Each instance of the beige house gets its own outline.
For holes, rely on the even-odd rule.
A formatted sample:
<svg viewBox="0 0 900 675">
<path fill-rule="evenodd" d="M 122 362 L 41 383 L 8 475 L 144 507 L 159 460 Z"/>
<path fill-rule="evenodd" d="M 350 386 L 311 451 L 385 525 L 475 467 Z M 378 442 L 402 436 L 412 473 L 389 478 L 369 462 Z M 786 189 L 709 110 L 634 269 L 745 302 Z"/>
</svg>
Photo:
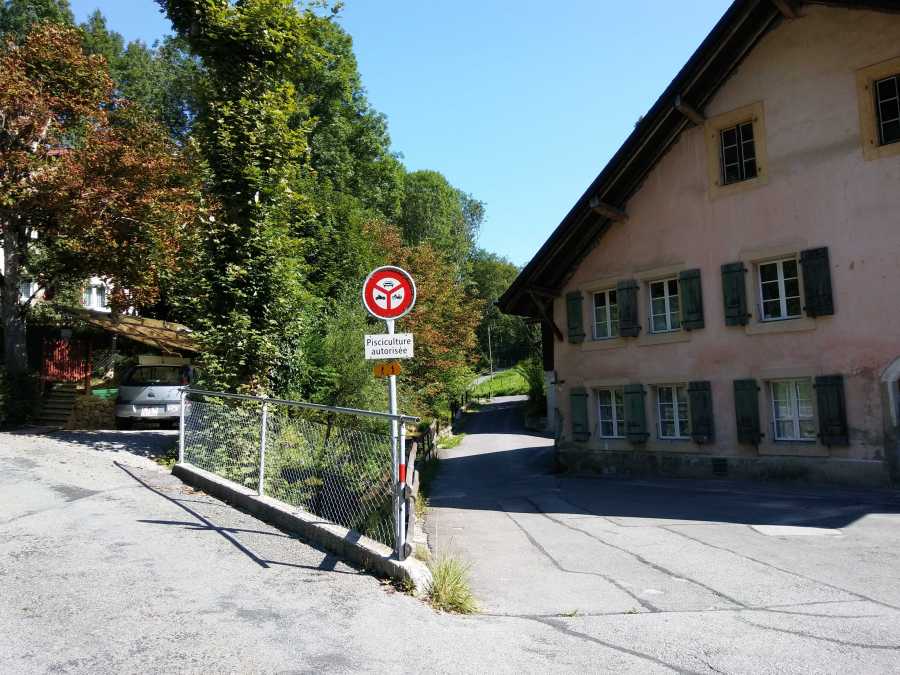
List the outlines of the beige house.
<svg viewBox="0 0 900 675">
<path fill-rule="evenodd" d="M 499 302 L 505 311 L 542 320 L 551 420 L 555 415 L 560 460 L 568 467 L 618 474 L 792 478 L 876 485 L 899 478 L 900 341 L 900 1 L 791 3 L 786 0 L 737 0 Z"/>
</svg>

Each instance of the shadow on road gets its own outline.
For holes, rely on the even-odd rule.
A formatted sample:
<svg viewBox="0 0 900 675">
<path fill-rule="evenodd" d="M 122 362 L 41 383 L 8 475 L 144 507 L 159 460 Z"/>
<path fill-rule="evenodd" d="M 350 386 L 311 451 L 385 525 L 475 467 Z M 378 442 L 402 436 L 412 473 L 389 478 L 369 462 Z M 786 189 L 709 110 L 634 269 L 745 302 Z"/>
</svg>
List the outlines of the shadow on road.
<svg viewBox="0 0 900 675">
<path fill-rule="evenodd" d="M 479 511 L 535 512 L 556 513 L 574 516 L 597 516 L 613 519 L 655 519 L 659 520 L 842 528 L 870 513 L 900 514 L 900 492 L 888 490 L 859 490 L 837 487 L 730 480 L 697 480 L 668 478 L 634 479 L 557 473 L 553 440 L 524 430 L 520 402 L 505 402 L 487 405 L 466 418 L 464 442 L 452 451 L 442 453 L 441 468 L 430 498 L 431 507 Z M 539 494 L 540 506 L 533 501 Z"/>
<path fill-rule="evenodd" d="M 29 436 L 41 436 L 82 447 L 93 451 L 118 453 L 123 452 L 153 459 L 169 456 L 177 445 L 178 431 L 152 429 L 127 431 L 115 430 L 69 431 L 31 429 L 20 429 L 7 432 L 12 435 Z"/>
</svg>

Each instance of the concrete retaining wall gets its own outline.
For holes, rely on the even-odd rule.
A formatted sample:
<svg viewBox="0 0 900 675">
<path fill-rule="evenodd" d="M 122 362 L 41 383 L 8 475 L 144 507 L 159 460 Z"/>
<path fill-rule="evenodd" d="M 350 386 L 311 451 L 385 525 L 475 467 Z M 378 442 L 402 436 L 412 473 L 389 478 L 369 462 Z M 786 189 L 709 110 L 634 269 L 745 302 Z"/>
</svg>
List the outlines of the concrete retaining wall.
<svg viewBox="0 0 900 675">
<path fill-rule="evenodd" d="M 175 464 L 173 472 L 179 479 L 231 504 L 278 528 L 295 534 L 365 568 L 404 583 L 409 583 L 417 596 L 424 594 L 431 582 L 431 574 L 425 564 L 413 557 L 401 562 L 394 557 L 391 548 L 349 529 L 322 519 L 312 514 L 272 498 L 257 495 L 254 491 L 187 463 Z"/>
</svg>

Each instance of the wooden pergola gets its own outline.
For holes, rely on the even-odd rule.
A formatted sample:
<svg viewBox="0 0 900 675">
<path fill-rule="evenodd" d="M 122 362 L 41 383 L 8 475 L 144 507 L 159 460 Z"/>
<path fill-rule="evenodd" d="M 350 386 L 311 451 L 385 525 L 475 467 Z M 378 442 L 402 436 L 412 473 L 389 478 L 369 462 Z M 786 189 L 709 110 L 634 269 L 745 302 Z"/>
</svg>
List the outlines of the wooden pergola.
<svg viewBox="0 0 900 675">
<path fill-rule="evenodd" d="M 200 351 L 199 344 L 191 337 L 192 329 L 180 324 L 131 315 L 115 314 L 93 310 L 56 305 L 58 309 L 88 324 L 158 349 L 165 355 L 180 355 L 185 352 L 196 353 Z"/>
</svg>

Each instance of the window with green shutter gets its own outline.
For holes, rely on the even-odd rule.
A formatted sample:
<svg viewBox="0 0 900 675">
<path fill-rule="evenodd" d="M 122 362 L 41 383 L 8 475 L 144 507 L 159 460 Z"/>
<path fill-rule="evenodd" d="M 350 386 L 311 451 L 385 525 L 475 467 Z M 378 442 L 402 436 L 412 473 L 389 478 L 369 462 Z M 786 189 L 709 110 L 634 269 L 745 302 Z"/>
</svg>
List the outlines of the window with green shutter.
<svg viewBox="0 0 900 675">
<path fill-rule="evenodd" d="M 691 330 L 704 328 L 704 318 L 701 276 L 701 272 L 698 268 L 679 272 L 679 289 L 681 297 L 682 327 L 686 330 Z"/>
<path fill-rule="evenodd" d="M 815 377 L 815 383 L 819 429 L 819 439 L 825 446 L 849 446 L 849 433 L 847 419 L 843 375 L 829 375 Z"/>
<path fill-rule="evenodd" d="M 624 386 L 624 406 L 626 438 L 633 443 L 645 443 L 648 436 L 644 397 L 646 392 L 641 384 L 630 384 Z"/>
<path fill-rule="evenodd" d="M 694 381 L 689 383 L 688 388 L 691 436 L 692 440 L 699 444 L 712 442 L 714 438 L 713 406 L 712 402 L 711 385 L 710 381 Z"/>
<path fill-rule="evenodd" d="M 746 325 L 750 316 L 748 311 L 745 278 L 747 270 L 742 262 L 722 264 L 721 268 L 724 306 L 725 324 L 729 326 Z"/>
<path fill-rule="evenodd" d="M 763 435 L 761 429 L 758 396 L 760 390 L 755 379 L 740 379 L 734 381 L 734 396 L 738 442 L 747 444 L 758 445 Z"/>
<path fill-rule="evenodd" d="M 617 295 L 619 326 L 619 335 L 623 337 L 637 337 L 641 329 L 639 319 L 638 296 L 638 283 L 634 280 L 626 280 L 618 283 L 616 289 Z"/>
<path fill-rule="evenodd" d="M 588 394 L 584 387 L 574 387 L 570 389 L 570 397 L 573 440 L 580 441 L 585 441 L 591 437 L 588 413 Z"/>
<path fill-rule="evenodd" d="M 581 291 L 576 291 L 566 294 L 567 321 L 568 337 L 569 342 L 575 344 L 583 342 L 585 338 L 585 334 L 582 311 L 583 311 L 583 297 Z"/>
<path fill-rule="evenodd" d="M 828 247 L 809 249 L 801 252 L 800 259 L 803 277 L 803 284 L 805 305 L 804 310 L 809 317 L 816 317 L 834 314 L 834 309 Z"/>
</svg>

